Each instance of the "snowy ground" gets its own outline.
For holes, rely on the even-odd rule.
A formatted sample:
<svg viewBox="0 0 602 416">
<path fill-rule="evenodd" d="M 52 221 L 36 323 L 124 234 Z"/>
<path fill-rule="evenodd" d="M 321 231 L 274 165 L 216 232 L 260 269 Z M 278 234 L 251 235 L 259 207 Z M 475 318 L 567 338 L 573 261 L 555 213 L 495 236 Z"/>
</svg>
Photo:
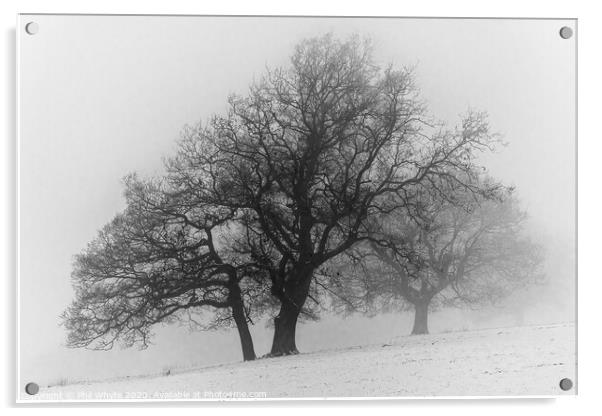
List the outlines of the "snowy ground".
<svg viewBox="0 0 602 416">
<path fill-rule="evenodd" d="M 134 377 L 116 380 L 73 384 L 42 389 L 37 396 L 25 396 L 21 399 L 56 400 L 83 400 L 156 399 L 160 398 L 187 399 L 265 397 L 269 398 L 298 397 L 349 397 L 503 395 L 545 395 L 574 394 L 575 388 L 567 392 L 561 391 L 558 384 L 563 377 L 575 379 L 575 327 L 571 324 L 531 326 L 401 337 L 393 339 L 390 343 L 319 352 L 287 357 L 264 359 L 246 363 L 236 363 L 186 371 L 162 376 Z"/>
</svg>

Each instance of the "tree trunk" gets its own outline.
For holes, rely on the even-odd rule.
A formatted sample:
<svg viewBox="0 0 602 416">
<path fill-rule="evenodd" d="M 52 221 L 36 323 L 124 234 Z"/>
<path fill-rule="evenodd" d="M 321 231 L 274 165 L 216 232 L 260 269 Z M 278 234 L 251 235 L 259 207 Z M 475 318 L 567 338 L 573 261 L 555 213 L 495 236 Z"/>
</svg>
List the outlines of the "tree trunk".
<svg viewBox="0 0 602 416">
<path fill-rule="evenodd" d="M 414 304 L 415 308 L 415 317 L 414 324 L 412 332 L 412 335 L 428 334 L 428 310 L 429 302 L 423 302 Z"/>
<path fill-rule="evenodd" d="M 298 354 L 295 339 L 296 327 L 299 315 L 308 296 L 309 290 L 313 275 L 313 266 L 307 266 L 295 270 L 293 274 L 284 279 L 285 283 L 283 290 L 278 297 L 281 303 L 279 314 L 274 319 L 274 336 L 270 356 L 276 356 Z"/>
<path fill-rule="evenodd" d="M 299 308 L 289 301 L 283 301 L 278 315 L 274 320 L 275 329 L 274 330 L 274 336 L 270 356 L 276 356 L 289 355 L 298 353 L 296 345 L 295 336 L 297 320 L 301 309 Z"/>
<path fill-rule="evenodd" d="M 244 361 L 250 361 L 256 359 L 252 337 L 249 329 L 239 286 L 236 285 L 230 288 L 230 298 L 232 314 L 237 327 L 241 343 L 243 358 Z"/>
</svg>

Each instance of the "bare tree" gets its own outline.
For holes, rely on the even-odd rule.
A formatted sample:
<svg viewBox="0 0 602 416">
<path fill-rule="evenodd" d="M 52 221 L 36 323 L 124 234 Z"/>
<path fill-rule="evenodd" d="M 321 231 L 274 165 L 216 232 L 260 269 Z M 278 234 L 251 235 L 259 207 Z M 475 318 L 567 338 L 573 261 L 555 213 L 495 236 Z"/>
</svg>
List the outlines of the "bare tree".
<svg viewBox="0 0 602 416">
<path fill-rule="evenodd" d="M 228 325 L 233 321 L 239 333 L 244 360 L 256 359 L 248 324 L 251 314 L 249 305 L 262 297 L 260 287 L 255 283 L 256 271 L 249 263 L 242 263 L 231 257 L 228 248 L 220 248 L 220 237 L 229 234 L 225 226 L 234 214 L 229 210 L 201 204 L 196 196 L 180 192 L 176 187 L 157 182 L 144 182 L 131 175 L 126 181 L 127 208 L 100 231 L 98 236 L 83 253 L 76 257 L 72 276 L 76 294 L 75 300 L 62 316 L 64 324 L 69 331 L 68 345 L 72 347 L 88 347 L 96 349 L 110 349 L 118 339 L 128 346 L 139 344 L 145 349 L 154 324 L 188 318 L 195 323 L 199 310 L 210 309 L 225 312 L 214 314 L 204 328 Z"/>
<path fill-rule="evenodd" d="M 230 110 L 226 116 L 213 118 L 207 127 L 190 128 L 181 143 L 179 153 L 169 164 L 170 174 L 196 193 L 201 193 L 211 204 L 237 212 L 239 224 L 244 216 L 248 254 L 265 270 L 270 282 L 272 295 L 279 301 L 280 309 L 274 321 L 275 329 L 271 352 L 272 356 L 296 353 L 295 331 L 299 315 L 304 312 L 316 269 L 360 242 L 371 238 L 365 224 L 374 215 L 393 211 L 412 203 L 413 188 L 432 178 L 474 190 L 469 173 L 474 166 L 474 152 L 490 150 L 496 139 L 489 131 L 483 114 L 469 113 L 457 129 L 448 129 L 427 123 L 424 106 L 420 102 L 410 69 L 379 68 L 373 61 L 370 44 L 355 37 L 343 42 L 328 36 L 305 40 L 296 47 L 289 67 L 269 71 L 261 81 L 252 85 L 248 97 L 230 97 Z M 460 177 L 451 172 L 468 172 Z"/>
<path fill-rule="evenodd" d="M 439 302 L 447 305 L 495 303 L 507 296 L 510 292 L 533 281 L 541 276 L 542 249 L 527 238 L 523 229 L 526 216 L 518 207 L 518 203 L 509 190 L 494 199 L 480 199 L 471 194 L 454 193 L 454 200 L 431 199 L 422 206 L 422 215 L 418 217 L 393 214 L 381 223 L 380 237 L 390 242 L 389 246 L 370 243 L 370 249 L 374 256 L 367 255 L 363 260 L 369 264 L 370 275 L 365 277 L 366 289 L 382 302 L 405 300 L 415 308 L 415 318 L 412 334 L 428 334 L 428 309 Z"/>
</svg>

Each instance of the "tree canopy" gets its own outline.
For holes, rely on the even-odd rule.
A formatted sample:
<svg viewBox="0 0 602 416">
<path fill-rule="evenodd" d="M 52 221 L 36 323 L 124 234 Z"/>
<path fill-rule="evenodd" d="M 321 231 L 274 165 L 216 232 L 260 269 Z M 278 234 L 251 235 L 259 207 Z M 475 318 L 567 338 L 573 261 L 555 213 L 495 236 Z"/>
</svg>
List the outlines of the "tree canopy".
<svg viewBox="0 0 602 416">
<path fill-rule="evenodd" d="M 395 280 L 410 301 L 426 295 L 414 287 L 434 288 L 445 285 L 457 291 L 477 283 L 468 277 L 489 267 L 513 273 L 511 263 L 491 254 L 519 250 L 519 241 L 510 239 L 514 211 L 505 205 L 483 203 L 478 209 L 466 210 L 470 200 L 489 201 L 505 188 L 494 180 L 482 181 L 484 168 L 478 162 L 479 153 L 492 151 L 500 141 L 490 130 L 485 113 L 467 112 L 454 128 L 435 121 L 421 99 L 411 69 L 377 65 L 373 59 L 371 43 L 355 36 L 343 41 L 329 35 L 304 40 L 295 47 L 288 66 L 268 70 L 260 80 L 252 84 L 246 96 L 231 95 L 227 113 L 214 116 L 206 123 L 185 127 L 175 155 L 167 160 L 165 177 L 143 181 L 132 175 L 126 182 L 127 209 L 106 226 L 76 261 L 73 275 L 77 298 L 64 316 L 72 345 L 110 348 L 117 338 L 146 345 L 151 325 L 180 317 L 185 311 L 212 308 L 221 312 L 214 316 L 234 320 L 240 333 L 245 358 L 254 356 L 247 323 L 252 317 L 276 310 L 271 356 L 297 353 L 295 330 L 300 316 L 312 314 L 306 302 L 322 291 L 341 294 L 354 285 L 354 277 L 318 280 L 326 265 L 336 263 L 343 256 L 370 247 L 388 267 L 401 262 L 406 274 L 397 273 Z M 432 279 L 433 271 L 445 270 L 445 278 Z M 463 296 L 477 293 L 474 287 Z"/>
</svg>

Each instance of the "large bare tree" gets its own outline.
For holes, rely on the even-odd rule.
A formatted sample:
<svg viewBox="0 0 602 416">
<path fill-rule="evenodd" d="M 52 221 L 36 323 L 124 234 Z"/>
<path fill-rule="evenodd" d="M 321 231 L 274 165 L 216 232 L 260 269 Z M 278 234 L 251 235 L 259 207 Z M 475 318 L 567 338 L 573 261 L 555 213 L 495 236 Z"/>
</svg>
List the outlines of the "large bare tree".
<svg viewBox="0 0 602 416">
<path fill-rule="evenodd" d="M 169 162 L 170 175 L 215 206 L 230 209 L 239 217 L 235 220 L 245 229 L 247 253 L 264 269 L 269 279 L 272 295 L 279 301 L 271 355 L 296 354 L 295 330 L 299 316 L 304 310 L 316 269 L 357 244 L 371 238 L 365 223 L 374 215 L 392 211 L 412 204 L 413 188 L 433 179 L 478 191 L 470 181 L 476 152 L 490 150 L 496 139 L 489 131 L 483 114 L 469 113 L 457 128 L 449 129 L 430 123 L 416 90 L 410 70 L 376 66 L 370 44 L 355 37 L 342 42 L 329 35 L 303 41 L 296 46 L 288 67 L 271 70 L 258 82 L 254 82 L 247 97 L 230 97 L 228 115 L 214 117 L 208 125 L 188 128 L 176 157 Z"/>
</svg>

